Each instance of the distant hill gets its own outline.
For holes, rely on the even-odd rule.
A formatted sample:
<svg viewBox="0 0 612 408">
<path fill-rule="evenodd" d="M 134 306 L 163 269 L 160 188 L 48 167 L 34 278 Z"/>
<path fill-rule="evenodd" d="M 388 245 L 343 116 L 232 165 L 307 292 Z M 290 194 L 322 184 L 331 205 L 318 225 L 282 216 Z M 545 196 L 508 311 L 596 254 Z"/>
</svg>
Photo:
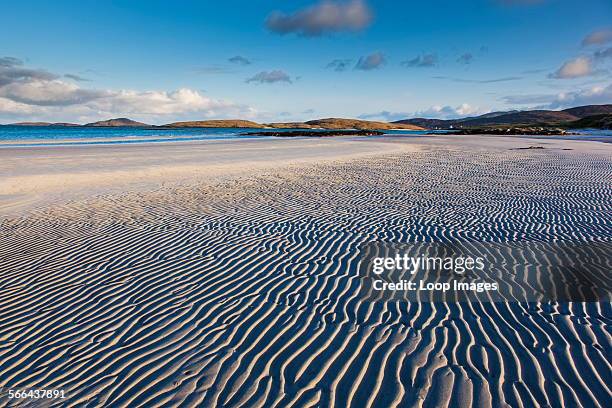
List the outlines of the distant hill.
<svg viewBox="0 0 612 408">
<path fill-rule="evenodd" d="M 563 110 L 563 111 L 579 118 L 585 118 L 590 116 L 607 114 L 610 115 L 612 114 L 612 104 L 605 105 L 589 105 L 576 107 Z"/>
<path fill-rule="evenodd" d="M 473 127 L 493 125 L 516 125 L 521 124 L 530 125 L 546 123 L 556 124 L 575 120 L 579 118 L 564 111 L 549 111 L 539 110 L 537 111 L 525 111 L 505 113 L 500 113 L 491 116 L 487 114 L 481 116 L 447 120 L 419 118 L 401 120 L 393 123 L 410 124 L 424 127 L 430 129 L 441 129 L 456 128 Z"/>
<path fill-rule="evenodd" d="M 264 126 L 258 123 L 246 120 L 206 120 L 202 121 L 194 121 L 176 122 L 164 125 L 161 127 L 180 128 L 263 128 Z"/>
<path fill-rule="evenodd" d="M 149 127 L 150 125 L 132 120 L 127 118 L 116 118 L 113 119 L 95 122 L 85 124 L 84 126 L 89 127 Z"/>
<path fill-rule="evenodd" d="M 518 113 L 521 111 L 517 110 L 513 110 L 509 111 L 501 111 L 491 112 L 477 116 L 478 117 L 471 117 L 465 119 L 480 118 L 492 118 L 514 113 Z"/>
<path fill-rule="evenodd" d="M 590 116 L 601 114 L 612 114 L 612 104 L 606 105 L 591 105 L 572 108 L 559 111 L 547 110 L 516 111 L 504 112 L 494 112 L 474 117 L 470 117 L 448 120 L 417 118 L 401 120 L 393 123 L 407 124 L 411 124 L 432 129 L 462 128 L 473 127 L 499 125 L 558 125 L 575 121 Z"/>
<path fill-rule="evenodd" d="M 292 128 L 315 129 L 346 129 L 369 130 L 384 130 L 398 128 L 419 130 L 423 128 L 413 125 L 397 124 L 393 124 L 385 122 L 378 122 L 353 119 L 331 118 L 314 120 L 304 122 L 293 122 L 260 124 L 255 122 L 244 120 L 213 120 L 199 121 L 177 122 L 164 125 L 162 127 L 176 128 L 179 127 L 199 127 L 206 128 L 210 127 L 231 128 Z"/>
<path fill-rule="evenodd" d="M 523 124 L 527 125 L 542 124 L 555 124 L 578 119 L 577 117 L 566 112 L 559 111 L 535 110 L 533 111 L 524 111 L 512 113 L 491 117 L 479 117 L 459 122 L 460 127 L 471 126 L 494 125 L 504 124 L 511 125 Z"/>
<path fill-rule="evenodd" d="M 449 120 L 439 119 L 417 118 L 401 120 L 392 123 L 410 124 L 429 129 L 445 129 L 457 126 L 458 123 L 468 122 L 472 120 L 480 119 L 485 120 L 519 112 L 520 111 L 506 111 L 502 112 L 498 111 L 499 112 L 492 112 L 474 117 L 467 117 L 459 119 L 453 119 Z"/>
<path fill-rule="evenodd" d="M 12 123 L 8 125 L 13 126 L 26 126 L 45 127 L 49 126 L 50 127 L 77 127 L 82 125 L 72 123 L 58 122 L 53 123 L 49 122 L 19 122 L 17 123 Z"/>
<path fill-rule="evenodd" d="M 453 126 L 457 121 L 453 120 L 433 119 L 423 118 L 413 118 L 411 119 L 404 119 L 393 122 L 391 122 L 395 125 L 410 125 L 417 126 L 422 128 L 431 129 L 447 129 Z"/>
<path fill-rule="evenodd" d="M 587 128 L 606 129 L 612 129 L 612 114 L 602 114 L 598 115 L 594 115 L 585 117 L 572 122 L 565 125 L 570 128 L 583 129 Z"/>
<path fill-rule="evenodd" d="M 274 123 L 266 124 L 270 127 L 277 128 L 290 128 L 294 127 L 309 128 L 334 129 L 346 129 L 369 130 L 382 130 L 397 129 L 422 130 L 423 128 L 419 126 L 411 124 L 379 122 L 354 119 L 334 118 L 326 118 L 303 122 L 281 123 Z"/>
</svg>

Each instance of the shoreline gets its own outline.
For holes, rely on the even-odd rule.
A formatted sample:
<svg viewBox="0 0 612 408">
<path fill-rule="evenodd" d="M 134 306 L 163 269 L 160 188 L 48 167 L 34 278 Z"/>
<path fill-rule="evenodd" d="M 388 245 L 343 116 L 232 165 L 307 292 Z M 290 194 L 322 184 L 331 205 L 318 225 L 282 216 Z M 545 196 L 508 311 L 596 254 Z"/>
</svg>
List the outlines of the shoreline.
<svg viewBox="0 0 612 408">
<path fill-rule="evenodd" d="M 175 136 L 155 135 L 150 136 L 90 137 L 59 138 L 5 139 L 0 140 L 0 149 L 13 147 L 17 148 L 21 147 L 36 146 L 42 147 L 47 146 L 51 147 L 75 145 L 95 145 L 118 144 L 165 143 L 198 142 L 229 141 L 243 140 L 245 139 L 254 140 L 276 138 L 287 138 L 292 131 L 288 130 L 279 131 L 269 128 L 276 135 L 260 135 L 255 133 L 265 133 L 269 129 L 255 129 L 262 132 L 251 132 L 246 130 L 242 133 L 230 134 L 212 134 L 190 135 L 181 136 L 179 133 Z M 413 133 L 383 133 L 379 136 L 411 136 L 415 135 L 424 136 L 428 136 L 422 131 L 412 131 L 404 129 L 389 129 L 387 131 L 415 132 Z M 332 138 L 361 137 L 369 137 L 369 135 L 360 134 L 360 132 L 370 132 L 368 131 L 342 131 L 346 134 L 334 134 Z M 297 138 L 312 138 L 322 136 L 316 134 L 329 132 L 338 133 L 334 130 L 316 130 L 312 135 L 296 136 L 291 136 Z M 289 133 L 285 136 L 281 133 Z"/>
<path fill-rule="evenodd" d="M 612 131 L 598 131 L 602 134 L 585 132 L 581 133 L 541 135 L 535 134 L 506 134 L 466 133 L 412 131 L 404 129 L 389 129 L 385 131 L 407 133 L 357 134 L 360 132 L 341 134 L 335 134 L 331 136 L 325 135 L 325 131 L 316 130 L 312 135 L 276 135 L 277 131 L 271 132 L 275 135 L 259 135 L 267 132 L 268 128 L 252 132 L 248 132 L 239 134 L 223 135 L 210 134 L 178 136 L 174 137 L 158 136 L 79 137 L 54 139 L 50 138 L 15 139 L 0 139 L 0 149 L 39 147 L 44 148 L 79 146 L 136 145 L 153 144 L 194 143 L 207 143 L 249 140 L 284 139 L 292 138 L 297 139 L 313 139 L 320 137 L 337 139 L 358 138 L 366 138 L 379 139 L 383 138 L 394 139 L 421 137 L 441 137 L 450 136 L 454 137 L 465 136 L 548 140 L 565 140 L 588 141 L 607 143 L 612 143 Z M 285 131 L 290 134 L 293 131 Z M 318 136 L 317 133 L 324 133 Z"/>
</svg>

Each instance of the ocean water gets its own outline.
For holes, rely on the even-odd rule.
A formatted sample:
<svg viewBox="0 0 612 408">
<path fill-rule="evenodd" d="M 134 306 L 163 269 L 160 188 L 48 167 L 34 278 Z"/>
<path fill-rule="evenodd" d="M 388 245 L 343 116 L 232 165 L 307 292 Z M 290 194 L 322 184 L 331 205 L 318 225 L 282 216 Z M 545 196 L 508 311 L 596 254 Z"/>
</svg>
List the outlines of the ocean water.
<svg viewBox="0 0 612 408">
<path fill-rule="evenodd" d="M 164 129 L 146 128 L 119 127 L 105 128 L 84 127 L 22 126 L 0 126 L 0 143 L 4 146 L 20 146 L 92 144 L 108 144 L 141 143 L 201 140 L 215 140 L 245 138 L 252 138 L 257 136 L 249 136 L 243 134 L 257 129 L 197 128 Z"/>
<path fill-rule="evenodd" d="M 104 144 L 113 144 L 175 142 L 205 140 L 230 140 L 268 138 L 270 136 L 262 136 L 246 135 L 250 132 L 264 130 L 266 129 L 238 128 L 179 128 L 175 129 L 116 127 L 108 128 L 84 127 L 20 126 L 2 125 L 0 129 L 0 147 L 50 146 Z M 583 130 L 580 135 L 562 136 L 535 136 L 539 138 L 556 138 L 586 140 L 593 140 L 605 142 L 612 142 L 612 130 Z M 383 137 L 415 135 L 424 135 L 429 131 L 393 130 L 388 130 Z M 297 129 L 273 129 L 277 131 L 289 131 Z M 445 133 L 443 130 L 435 133 Z"/>
<path fill-rule="evenodd" d="M 245 134 L 251 132 L 264 130 L 266 129 L 240 128 L 187 128 L 167 129 L 122 127 L 104 128 L 87 127 L 17 126 L 0 126 L 0 147 L 64 145 L 93 144 L 111 144 L 189 141 L 200 140 L 226 140 L 252 138 L 270 138 L 266 136 L 256 136 Z M 387 132 L 391 135 L 424 134 L 424 131 L 393 131 Z M 273 129 L 277 131 L 288 131 L 296 129 Z"/>
</svg>

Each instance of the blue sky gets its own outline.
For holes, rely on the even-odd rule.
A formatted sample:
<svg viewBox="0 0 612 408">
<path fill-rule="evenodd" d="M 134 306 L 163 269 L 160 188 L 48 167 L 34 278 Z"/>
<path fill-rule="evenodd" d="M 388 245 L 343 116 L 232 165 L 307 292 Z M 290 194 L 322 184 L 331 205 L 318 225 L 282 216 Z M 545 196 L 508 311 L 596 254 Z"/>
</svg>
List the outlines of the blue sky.
<svg viewBox="0 0 612 408">
<path fill-rule="evenodd" d="M 493 110 L 525 109 L 534 107 L 559 108 L 588 103 L 612 103 L 612 3 L 608 0 L 515 0 L 427 1 L 356 0 L 338 1 L 152 1 L 45 1 L 13 2 L 4 5 L 0 34 L 5 40 L 0 47 L 0 121 L 49 120 L 82 122 L 124 115 L 153 123 L 211 118 L 243 117 L 261 121 L 286 121 L 335 116 L 391 120 L 409 116 L 450 117 L 482 113 Z"/>
</svg>

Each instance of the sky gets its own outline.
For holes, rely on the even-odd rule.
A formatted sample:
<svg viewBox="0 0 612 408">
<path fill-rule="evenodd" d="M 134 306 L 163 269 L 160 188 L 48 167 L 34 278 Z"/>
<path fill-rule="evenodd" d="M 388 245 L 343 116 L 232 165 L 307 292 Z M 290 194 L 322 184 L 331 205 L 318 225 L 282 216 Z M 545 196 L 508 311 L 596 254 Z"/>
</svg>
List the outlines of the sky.
<svg viewBox="0 0 612 408">
<path fill-rule="evenodd" d="M 608 0 L 444 0 L 416 1 L 372 0 L 282 1 L 278 0 L 172 1 L 55 1 L 6 2 L 3 6 L 0 52 L 0 124 L 21 121 L 61 121 L 82 123 L 122 116 L 155 124 L 184 120 L 240 118 L 263 122 L 304 120 L 327 117 L 347 117 L 388 121 L 411 117 L 451 118 L 518 109 L 562 109 L 576 105 L 612 103 L 612 2 Z"/>
</svg>

